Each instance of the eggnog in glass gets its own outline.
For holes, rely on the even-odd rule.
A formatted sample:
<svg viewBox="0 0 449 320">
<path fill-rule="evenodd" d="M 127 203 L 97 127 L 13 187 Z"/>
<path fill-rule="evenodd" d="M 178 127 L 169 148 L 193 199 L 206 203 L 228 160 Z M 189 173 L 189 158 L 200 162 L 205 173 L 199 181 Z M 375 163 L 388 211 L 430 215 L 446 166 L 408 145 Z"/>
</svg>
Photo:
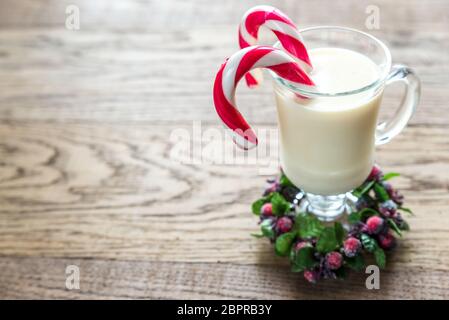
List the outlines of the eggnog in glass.
<svg viewBox="0 0 449 320">
<path fill-rule="evenodd" d="M 391 57 L 386 45 L 368 34 L 353 29 L 338 27 L 317 27 L 303 30 L 300 32 L 307 46 L 313 69 L 309 74 L 316 85 L 311 91 L 299 87 L 271 73 L 274 79 L 278 119 L 280 134 L 280 162 L 286 176 L 298 187 L 304 191 L 306 198 L 302 203 L 304 209 L 316 215 L 323 220 L 330 221 L 339 217 L 345 210 L 349 211 L 346 194 L 363 183 L 369 174 L 374 163 L 374 150 L 376 145 L 386 143 L 403 129 L 412 115 L 419 99 L 420 87 L 419 80 L 411 69 L 401 65 L 391 66 Z M 397 81 L 405 83 L 407 88 L 405 96 L 397 112 L 389 122 L 378 124 L 378 116 L 385 85 Z"/>
</svg>

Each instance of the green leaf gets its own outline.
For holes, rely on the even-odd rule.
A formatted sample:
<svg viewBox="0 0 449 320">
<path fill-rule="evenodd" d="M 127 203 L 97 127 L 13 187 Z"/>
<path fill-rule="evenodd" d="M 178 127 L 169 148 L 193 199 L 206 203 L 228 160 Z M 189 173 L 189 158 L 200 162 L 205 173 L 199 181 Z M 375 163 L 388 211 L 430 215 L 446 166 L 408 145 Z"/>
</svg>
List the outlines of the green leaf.
<svg viewBox="0 0 449 320">
<path fill-rule="evenodd" d="M 340 245 L 342 245 L 347 233 L 343 226 L 340 222 L 336 222 L 334 223 L 334 227 L 337 243 Z"/>
<path fill-rule="evenodd" d="M 252 203 L 252 210 L 253 214 L 257 215 L 258 216 L 260 215 L 262 206 L 267 202 L 265 198 L 261 198 Z"/>
<path fill-rule="evenodd" d="M 304 268 L 300 266 L 295 265 L 297 264 L 292 264 L 291 267 L 291 271 L 294 272 L 300 272 L 304 271 Z"/>
<path fill-rule="evenodd" d="M 318 237 L 321 233 L 324 228 L 323 224 L 314 215 L 304 213 L 297 216 L 295 220 L 295 229 L 298 230 L 299 237 L 305 239 L 305 238 Z"/>
<path fill-rule="evenodd" d="M 365 208 L 360 211 L 361 219 L 363 220 L 367 219 L 367 218 L 375 215 L 379 215 L 379 212 L 371 208 Z"/>
<path fill-rule="evenodd" d="M 264 234 L 260 234 L 252 233 L 250 235 L 255 238 L 263 238 L 264 236 Z"/>
<path fill-rule="evenodd" d="M 361 221 L 361 216 L 360 212 L 354 212 L 350 213 L 348 217 L 348 221 L 350 224 L 354 224 L 360 221 Z"/>
<path fill-rule="evenodd" d="M 290 263 L 294 263 L 296 257 L 296 253 L 295 246 L 293 245 L 290 250 L 289 257 L 290 261 L 292 262 Z"/>
<path fill-rule="evenodd" d="M 376 210 L 369 208 L 365 208 L 359 211 L 350 213 L 348 217 L 348 220 L 350 224 L 354 224 L 360 221 L 363 221 L 369 217 L 379 215 L 379 211 L 378 213 Z"/>
<path fill-rule="evenodd" d="M 356 256 L 351 258 L 345 258 L 345 262 L 348 267 L 358 272 L 359 272 L 363 271 L 366 265 L 365 262 L 365 260 L 362 254 L 360 254 Z"/>
<path fill-rule="evenodd" d="M 277 255 L 282 256 L 286 256 L 289 254 L 293 241 L 295 238 L 295 233 L 291 232 L 288 232 L 281 235 L 276 239 L 275 246 L 275 251 Z"/>
<path fill-rule="evenodd" d="M 272 194 L 271 202 L 273 207 L 273 214 L 277 216 L 281 216 L 283 215 L 290 210 L 290 202 L 287 201 L 282 195 L 277 192 Z"/>
<path fill-rule="evenodd" d="M 400 174 L 399 173 L 391 172 L 390 173 L 386 173 L 383 177 L 382 180 L 385 181 L 392 179 L 392 178 L 400 176 Z"/>
<path fill-rule="evenodd" d="M 301 249 L 295 254 L 294 264 L 296 272 L 302 271 L 306 269 L 310 269 L 318 265 L 318 261 L 315 260 L 314 255 L 314 248 L 310 247 L 305 247 Z"/>
<path fill-rule="evenodd" d="M 317 251 L 321 252 L 322 253 L 327 253 L 333 251 L 338 247 L 338 243 L 335 231 L 335 229 L 331 227 L 326 227 L 321 233 L 321 234 L 316 245 Z"/>
<path fill-rule="evenodd" d="M 346 279 L 347 275 L 346 269 L 342 267 L 334 271 L 336 276 L 337 276 L 337 278 L 342 280 Z"/>
<path fill-rule="evenodd" d="M 408 231 L 410 230 L 410 226 L 409 225 L 406 221 L 402 221 L 399 225 L 400 226 L 398 226 L 400 230 L 404 231 Z"/>
<path fill-rule="evenodd" d="M 398 207 L 398 211 L 399 210 L 409 213 L 410 215 L 414 215 L 414 214 L 411 209 L 404 207 L 400 206 L 402 207 Z"/>
<path fill-rule="evenodd" d="M 362 233 L 361 236 L 361 241 L 364 248 L 369 252 L 374 252 L 378 246 L 378 245 L 375 239 L 372 238 L 366 234 Z"/>
<path fill-rule="evenodd" d="M 356 189 L 351 193 L 355 194 L 353 195 L 359 198 L 368 192 L 370 191 L 373 186 L 375 182 L 376 181 L 367 181 L 361 186 Z"/>
<path fill-rule="evenodd" d="M 270 194 L 266 196 L 259 199 L 252 203 L 252 211 L 255 215 L 259 216 L 260 215 L 262 206 L 266 203 L 270 202 L 272 197 L 274 193 L 270 193 Z"/>
<path fill-rule="evenodd" d="M 376 263 L 381 269 L 385 268 L 386 264 L 386 257 L 385 253 L 383 249 L 379 247 L 378 246 L 374 252 L 374 256 Z"/>
<path fill-rule="evenodd" d="M 263 236 L 270 238 L 273 238 L 275 235 L 275 233 L 273 229 L 272 221 L 269 219 L 264 219 L 260 225 Z"/>
<path fill-rule="evenodd" d="M 401 237 L 402 237 L 402 234 L 400 229 L 397 225 L 393 219 L 389 218 L 388 217 L 387 222 L 392 229 Z"/>
<path fill-rule="evenodd" d="M 280 178 L 280 181 L 279 182 L 282 187 L 293 187 L 297 188 L 289 179 L 285 174 L 282 174 Z"/>
<path fill-rule="evenodd" d="M 378 183 L 375 183 L 374 186 L 374 190 L 377 198 L 382 202 L 384 202 L 390 199 L 388 193 L 382 185 Z"/>
<path fill-rule="evenodd" d="M 353 212 L 348 216 L 348 220 L 350 224 L 354 224 L 360 221 L 364 220 L 369 217 L 375 215 L 379 215 L 379 212 L 371 208 L 365 208 L 357 212 Z"/>
</svg>

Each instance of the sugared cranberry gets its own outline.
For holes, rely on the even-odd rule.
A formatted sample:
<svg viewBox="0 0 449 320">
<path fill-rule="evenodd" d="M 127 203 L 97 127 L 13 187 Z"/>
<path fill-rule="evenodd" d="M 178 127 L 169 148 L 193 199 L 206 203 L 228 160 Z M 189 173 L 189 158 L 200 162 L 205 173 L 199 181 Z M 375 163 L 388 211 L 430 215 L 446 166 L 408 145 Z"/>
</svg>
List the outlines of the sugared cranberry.
<svg viewBox="0 0 449 320">
<path fill-rule="evenodd" d="M 287 201 L 292 202 L 293 202 L 296 197 L 297 196 L 299 191 L 297 188 L 289 186 L 288 186 L 284 188 L 283 187 L 282 194 Z"/>
<path fill-rule="evenodd" d="M 388 217 L 392 217 L 395 215 L 397 208 L 397 206 L 395 202 L 391 200 L 387 200 L 379 205 L 379 211 L 383 216 Z"/>
<path fill-rule="evenodd" d="M 336 270 L 340 268 L 342 264 L 343 260 L 343 259 L 342 255 L 338 252 L 336 252 L 335 251 L 327 254 L 325 258 L 326 259 L 325 262 L 327 267 L 331 270 Z"/>
<path fill-rule="evenodd" d="M 402 194 L 397 190 L 393 188 L 391 184 L 389 183 L 384 182 L 383 185 L 387 192 L 389 196 L 396 204 L 401 205 L 403 204 L 404 198 Z"/>
<path fill-rule="evenodd" d="M 370 203 L 368 202 L 368 198 L 364 197 L 359 197 L 361 198 L 358 198 L 355 205 L 358 212 L 366 208 L 370 207 Z"/>
<path fill-rule="evenodd" d="M 368 233 L 373 234 L 377 234 L 381 232 L 384 228 L 385 224 L 384 223 L 384 219 L 378 216 L 371 216 L 366 222 L 366 229 Z"/>
<path fill-rule="evenodd" d="M 261 214 L 268 217 L 268 216 L 272 216 L 273 215 L 272 204 L 270 203 L 265 203 L 261 208 Z"/>
<path fill-rule="evenodd" d="M 306 270 L 304 272 L 304 277 L 308 282 L 312 283 L 316 283 L 318 279 L 318 273 L 314 271 Z"/>
<path fill-rule="evenodd" d="M 396 224 L 399 228 L 399 229 L 404 230 L 409 230 L 409 226 L 407 222 L 403 219 L 402 215 L 397 211 L 392 218 Z"/>
<path fill-rule="evenodd" d="M 350 237 L 346 239 L 344 243 L 344 252 L 347 257 L 354 257 L 360 251 L 361 247 L 362 246 L 360 241 L 356 238 L 354 237 Z"/>
<path fill-rule="evenodd" d="M 348 236 L 355 236 L 359 234 L 366 229 L 366 227 L 364 223 L 360 221 L 351 226 L 349 232 L 348 231 Z"/>
<path fill-rule="evenodd" d="M 391 249 L 395 246 L 396 242 L 396 240 L 394 236 L 390 233 L 386 233 L 388 234 L 380 234 L 378 237 L 378 241 L 380 246 L 384 249 Z"/>
<path fill-rule="evenodd" d="M 379 166 L 375 165 L 374 165 L 367 179 L 368 180 L 374 180 L 379 181 L 381 178 L 383 174 Z"/>
<path fill-rule="evenodd" d="M 276 227 L 279 233 L 283 233 L 288 232 L 291 230 L 293 224 L 291 218 L 290 218 L 286 216 L 279 218 L 276 224 Z"/>
<path fill-rule="evenodd" d="M 305 247 L 310 247 L 312 246 L 309 242 L 305 241 L 300 241 L 295 244 L 295 251 L 299 251 L 301 249 Z"/>
</svg>

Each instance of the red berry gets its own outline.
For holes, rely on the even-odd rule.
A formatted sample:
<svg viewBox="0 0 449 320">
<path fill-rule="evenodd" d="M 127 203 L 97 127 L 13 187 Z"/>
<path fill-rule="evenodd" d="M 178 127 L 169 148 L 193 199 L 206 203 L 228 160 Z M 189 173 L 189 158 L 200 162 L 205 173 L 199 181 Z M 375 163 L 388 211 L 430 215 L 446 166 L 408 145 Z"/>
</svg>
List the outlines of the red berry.
<svg viewBox="0 0 449 320">
<path fill-rule="evenodd" d="M 316 283 L 318 279 L 318 273 L 314 271 L 306 270 L 304 272 L 304 277 L 308 282 L 312 283 Z"/>
<path fill-rule="evenodd" d="M 276 227 L 279 233 L 285 233 L 290 231 L 292 227 L 292 220 L 288 217 L 284 216 L 284 217 L 279 218 L 276 224 Z"/>
<path fill-rule="evenodd" d="M 379 205 L 379 211 L 382 215 L 386 217 L 390 217 L 394 216 L 396 212 L 397 206 L 395 202 L 391 200 L 387 200 Z"/>
<path fill-rule="evenodd" d="M 344 252 L 347 257 L 353 257 L 357 255 L 361 248 L 361 243 L 357 238 L 353 237 L 350 237 L 346 239 L 344 243 Z"/>
<path fill-rule="evenodd" d="M 391 194 L 390 193 L 390 198 L 396 203 L 399 205 L 402 205 L 404 201 L 404 196 L 397 190 L 393 190 Z"/>
<path fill-rule="evenodd" d="M 297 242 L 295 246 L 295 251 L 299 251 L 301 249 L 305 247 L 311 247 L 311 244 L 309 242 L 305 241 L 299 241 L 301 242 Z"/>
<path fill-rule="evenodd" d="M 396 242 L 396 240 L 394 236 L 390 233 L 386 233 L 388 234 L 383 234 L 379 235 L 378 240 L 380 246 L 384 249 L 391 249 L 395 246 Z"/>
<path fill-rule="evenodd" d="M 396 204 L 401 205 L 403 204 L 404 197 L 403 196 L 398 190 L 394 189 L 390 183 L 384 182 L 383 185 L 387 192 L 389 196 Z"/>
<path fill-rule="evenodd" d="M 377 234 L 383 230 L 384 226 L 384 221 L 381 217 L 377 216 L 371 216 L 366 222 L 366 228 L 369 234 Z"/>
<path fill-rule="evenodd" d="M 262 214 L 266 216 L 272 216 L 273 214 L 272 208 L 272 204 L 270 203 L 265 203 L 261 208 L 261 214 Z"/>
<path fill-rule="evenodd" d="M 379 180 L 382 176 L 382 172 L 379 166 L 375 165 L 374 165 L 367 179 L 368 180 Z"/>
<path fill-rule="evenodd" d="M 326 265 L 329 269 L 334 270 L 336 270 L 340 268 L 342 264 L 343 260 L 343 259 L 342 255 L 338 252 L 334 252 L 331 252 L 326 255 Z"/>
</svg>

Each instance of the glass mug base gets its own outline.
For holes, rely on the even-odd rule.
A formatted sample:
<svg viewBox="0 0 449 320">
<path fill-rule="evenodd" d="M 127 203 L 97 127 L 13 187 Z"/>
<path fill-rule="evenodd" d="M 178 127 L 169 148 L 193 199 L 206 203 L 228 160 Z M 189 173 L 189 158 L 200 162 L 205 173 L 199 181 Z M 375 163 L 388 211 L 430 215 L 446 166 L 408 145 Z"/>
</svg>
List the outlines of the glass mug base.
<svg viewBox="0 0 449 320">
<path fill-rule="evenodd" d="M 354 206 L 357 199 L 350 193 L 327 196 L 316 195 L 311 193 L 299 193 L 296 198 L 299 212 L 306 212 L 315 215 L 319 220 L 327 222 L 335 221 L 343 217 L 344 214 L 349 214 L 354 211 Z"/>
</svg>

